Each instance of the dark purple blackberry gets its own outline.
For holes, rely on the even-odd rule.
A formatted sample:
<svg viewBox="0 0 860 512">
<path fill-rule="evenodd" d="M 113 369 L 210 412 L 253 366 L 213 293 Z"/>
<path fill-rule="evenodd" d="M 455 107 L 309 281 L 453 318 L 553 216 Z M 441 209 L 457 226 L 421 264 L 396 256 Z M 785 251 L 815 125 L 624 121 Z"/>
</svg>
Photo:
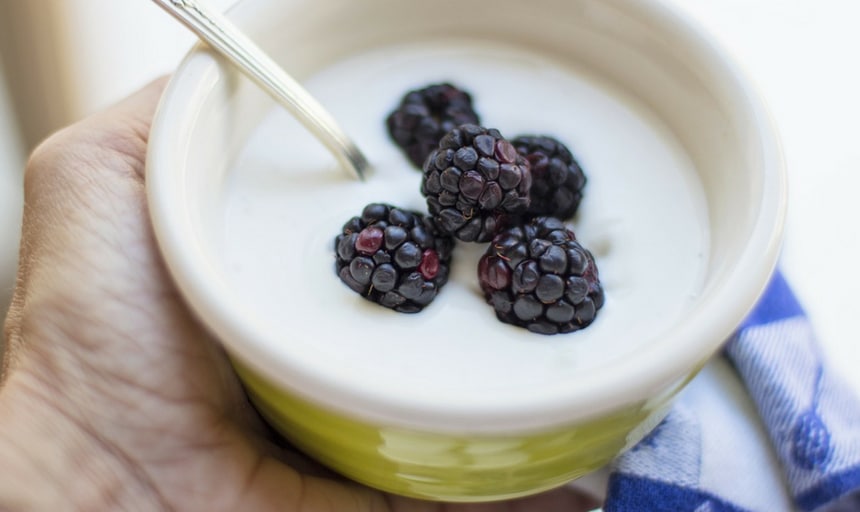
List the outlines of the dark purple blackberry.
<svg viewBox="0 0 860 512">
<path fill-rule="evenodd" d="M 431 302 L 448 279 L 454 241 L 451 237 L 440 234 L 430 218 L 419 213 L 384 204 L 375 203 L 366 206 L 361 215 L 354 217 L 345 223 L 340 234 L 335 238 L 336 271 L 341 280 L 354 291 L 366 299 L 400 312 L 413 313 L 420 311 Z"/>
<path fill-rule="evenodd" d="M 514 217 L 524 214 L 529 204 L 529 192 L 532 180 L 527 160 L 516 152 L 514 146 L 495 129 L 488 129 L 472 124 L 464 124 L 450 131 L 440 140 L 438 146 L 426 160 L 420 192 L 427 198 L 428 210 L 442 230 L 464 241 L 487 242 Z"/>
<path fill-rule="evenodd" d="M 549 136 L 520 136 L 511 141 L 519 153 L 529 161 L 532 174 L 532 186 L 530 194 L 530 204 L 526 216 L 552 216 L 562 219 L 568 219 L 574 215 L 582 199 L 586 178 L 580 166 L 570 151 L 563 143 Z"/>
<path fill-rule="evenodd" d="M 442 136 L 457 126 L 467 123 L 479 124 L 479 117 L 473 110 L 471 96 L 466 92 L 448 83 L 432 85 L 407 93 L 398 108 L 389 115 L 386 123 L 390 136 L 405 152 L 412 163 L 420 170 L 429 153 L 435 149 Z"/>
<path fill-rule="evenodd" d="M 498 234 L 493 240 L 479 262 L 478 271 L 479 282 L 488 303 L 494 307 L 497 317 L 503 322 L 523 327 L 540 334 L 566 333 L 582 329 L 591 323 L 604 302 L 604 294 L 599 279 L 598 271 L 591 253 L 576 241 L 574 233 L 567 228 L 561 220 L 551 217 L 537 217 L 525 225 L 513 227 Z"/>
</svg>

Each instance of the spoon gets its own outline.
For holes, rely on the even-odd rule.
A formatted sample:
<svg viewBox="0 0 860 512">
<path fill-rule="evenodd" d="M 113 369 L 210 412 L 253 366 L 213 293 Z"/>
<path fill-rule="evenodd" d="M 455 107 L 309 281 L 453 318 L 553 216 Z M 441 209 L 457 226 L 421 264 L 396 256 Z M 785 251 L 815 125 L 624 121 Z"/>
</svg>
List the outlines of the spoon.
<svg viewBox="0 0 860 512">
<path fill-rule="evenodd" d="M 275 63 L 272 59 L 229 20 L 204 0 L 152 0 L 181 22 L 211 47 L 225 57 L 295 116 L 333 155 L 353 177 L 362 180 L 369 166 L 368 161 L 352 140 L 345 134 L 331 115 L 296 81 Z"/>
</svg>

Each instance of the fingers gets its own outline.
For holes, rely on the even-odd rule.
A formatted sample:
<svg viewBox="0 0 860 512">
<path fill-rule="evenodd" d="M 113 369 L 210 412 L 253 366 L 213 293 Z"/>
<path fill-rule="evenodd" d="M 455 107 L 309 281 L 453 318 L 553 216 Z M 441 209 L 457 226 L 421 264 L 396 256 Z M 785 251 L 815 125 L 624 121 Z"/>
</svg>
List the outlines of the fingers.
<svg viewBox="0 0 860 512">
<path fill-rule="evenodd" d="M 120 219 L 128 216 L 128 211 L 142 211 L 144 203 L 142 185 L 149 129 L 156 105 L 165 84 L 164 79 L 159 79 L 115 106 L 58 132 L 41 144 L 33 153 L 28 163 L 25 175 L 25 208 L 22 235 L 22 261 L 25 265 L 31 262 L 30 252 L 42 250 L 52 254 L 60 245 L 62 250 L 91 241 L 70 235 L 83 228 L 90 232 L 95 231 L 93 224 L 101 224 L 107 219 Z"/>
<path fill-rule="evenodd" d="M 99 216 L 111 216 L 113 207 L 142 209 L 142 186 L 149 129 L 157 103 L 167 80 L 163 78 L 153 82 L 138 92 L 109 109 L 59 131 L 42 143 L 32 154 L 25 173 L 25 206 L 21 262 L 26 265 L 30 260 L 30 252 L 40 250 L 60 232 L 59 240 L 64 243 L 72 241 L 62 234 L 75 224 L 86 225 Z"/>
<path fill-rule="evenodd" d="M 107 420 L 98 428 L 115 429 L 109 420 L 127 408 L 124 421 L 162 432 L 177 431 L 178 437 L 187 436 L 178 426 L 193 423 L 198 428 L 229 420 L 245 431 L 260 431 L 260 420 L 252 410 L 224 354 L 192 316 L 174 286 L 157 249 L 146 206 L 143 177 L 149 129 L 165 80 L 159 79 L 113 107 L 58 132 L 43 143 L 31 156 L 25 178 L 25 206 L 18 280 L 6 326 L 9 345 L 3 365 L 41 376 L 44 383 L 61 388 L 62 403 L 76 405 L 75 415 L 90 407 L 90 417 L 105 416 Z M 148 401 L 128 398 L 144 394 Z M 162 445 L 173 441 L 165 435 Z"/>
<path fill-rule="evenodd" d="M 38 297 L 28 296 L 28 291 L 41 289 L 33 283 L 35 268 L 60 265 L 62 272 L 52 272 L 42 275 L 42 280 L 54 280 L 51 289 L 64 288 L 74 291 L 76 282 L 63 282 L 84 269 L 67 267 L 80 266 L 82 253 L 89 256 L 84 263 L 102 252 L 106 244 L 135 241 L 127 234 L 142 231 L 133 224 L 146 224 L 142 184 L 148 131 L 156 105 L 166 81 L 160 78 L 132 96 L 109 109 L 57 132 L 41 144 L 31 155 L 25 175 L 25 203 L 19 264 L 18 281 L 5 327 L 8 344 L 1 369 L 4 376 L 20 345 L 21 316 L 26 303 Z M 77 274 L 78 286 L 82 276 Z"/>
</svg>

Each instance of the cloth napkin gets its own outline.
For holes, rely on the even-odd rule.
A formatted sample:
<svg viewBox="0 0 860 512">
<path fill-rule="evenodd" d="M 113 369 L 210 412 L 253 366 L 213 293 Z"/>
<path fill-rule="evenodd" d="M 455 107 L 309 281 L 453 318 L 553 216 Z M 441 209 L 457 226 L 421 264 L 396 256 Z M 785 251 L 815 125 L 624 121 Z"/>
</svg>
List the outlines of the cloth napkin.
<svg viewBox="0 0 860 512">
<path fill-rule="evenodd" d="M 775 511 L 832 512 L 860 511 L 860 401 L 853 391 L 828 369 L 809 321 L 782 274 L 776 273 L 758 304 L 726 346 L 723 356 L 714 361 L 683 391 L 667 417 L 650 435 L 614 462 L 609 471 L 604 512 L 686 512 L 771 512 Z"/>
</svg>

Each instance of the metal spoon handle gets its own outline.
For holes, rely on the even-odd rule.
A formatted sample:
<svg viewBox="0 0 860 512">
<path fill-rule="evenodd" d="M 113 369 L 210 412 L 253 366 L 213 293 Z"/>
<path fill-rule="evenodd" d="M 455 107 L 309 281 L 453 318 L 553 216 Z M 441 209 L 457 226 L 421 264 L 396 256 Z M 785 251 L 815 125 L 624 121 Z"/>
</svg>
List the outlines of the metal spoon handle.
<svg viewBox="0 0 860 512">
<path fill-rule="evenodd" d="M 214 49 L 224 56 L 286 108 L 310 131 L 320 140 L 354 177 L 362 180 L 369 165 L 363 154 L 349 137 L 343 132 L 334 119 L 305 89 L 274 62 L 269 56 L 219 12 L 206 4 L 205 0 L 152 0 L 189 28 Z"/>
</svg>

